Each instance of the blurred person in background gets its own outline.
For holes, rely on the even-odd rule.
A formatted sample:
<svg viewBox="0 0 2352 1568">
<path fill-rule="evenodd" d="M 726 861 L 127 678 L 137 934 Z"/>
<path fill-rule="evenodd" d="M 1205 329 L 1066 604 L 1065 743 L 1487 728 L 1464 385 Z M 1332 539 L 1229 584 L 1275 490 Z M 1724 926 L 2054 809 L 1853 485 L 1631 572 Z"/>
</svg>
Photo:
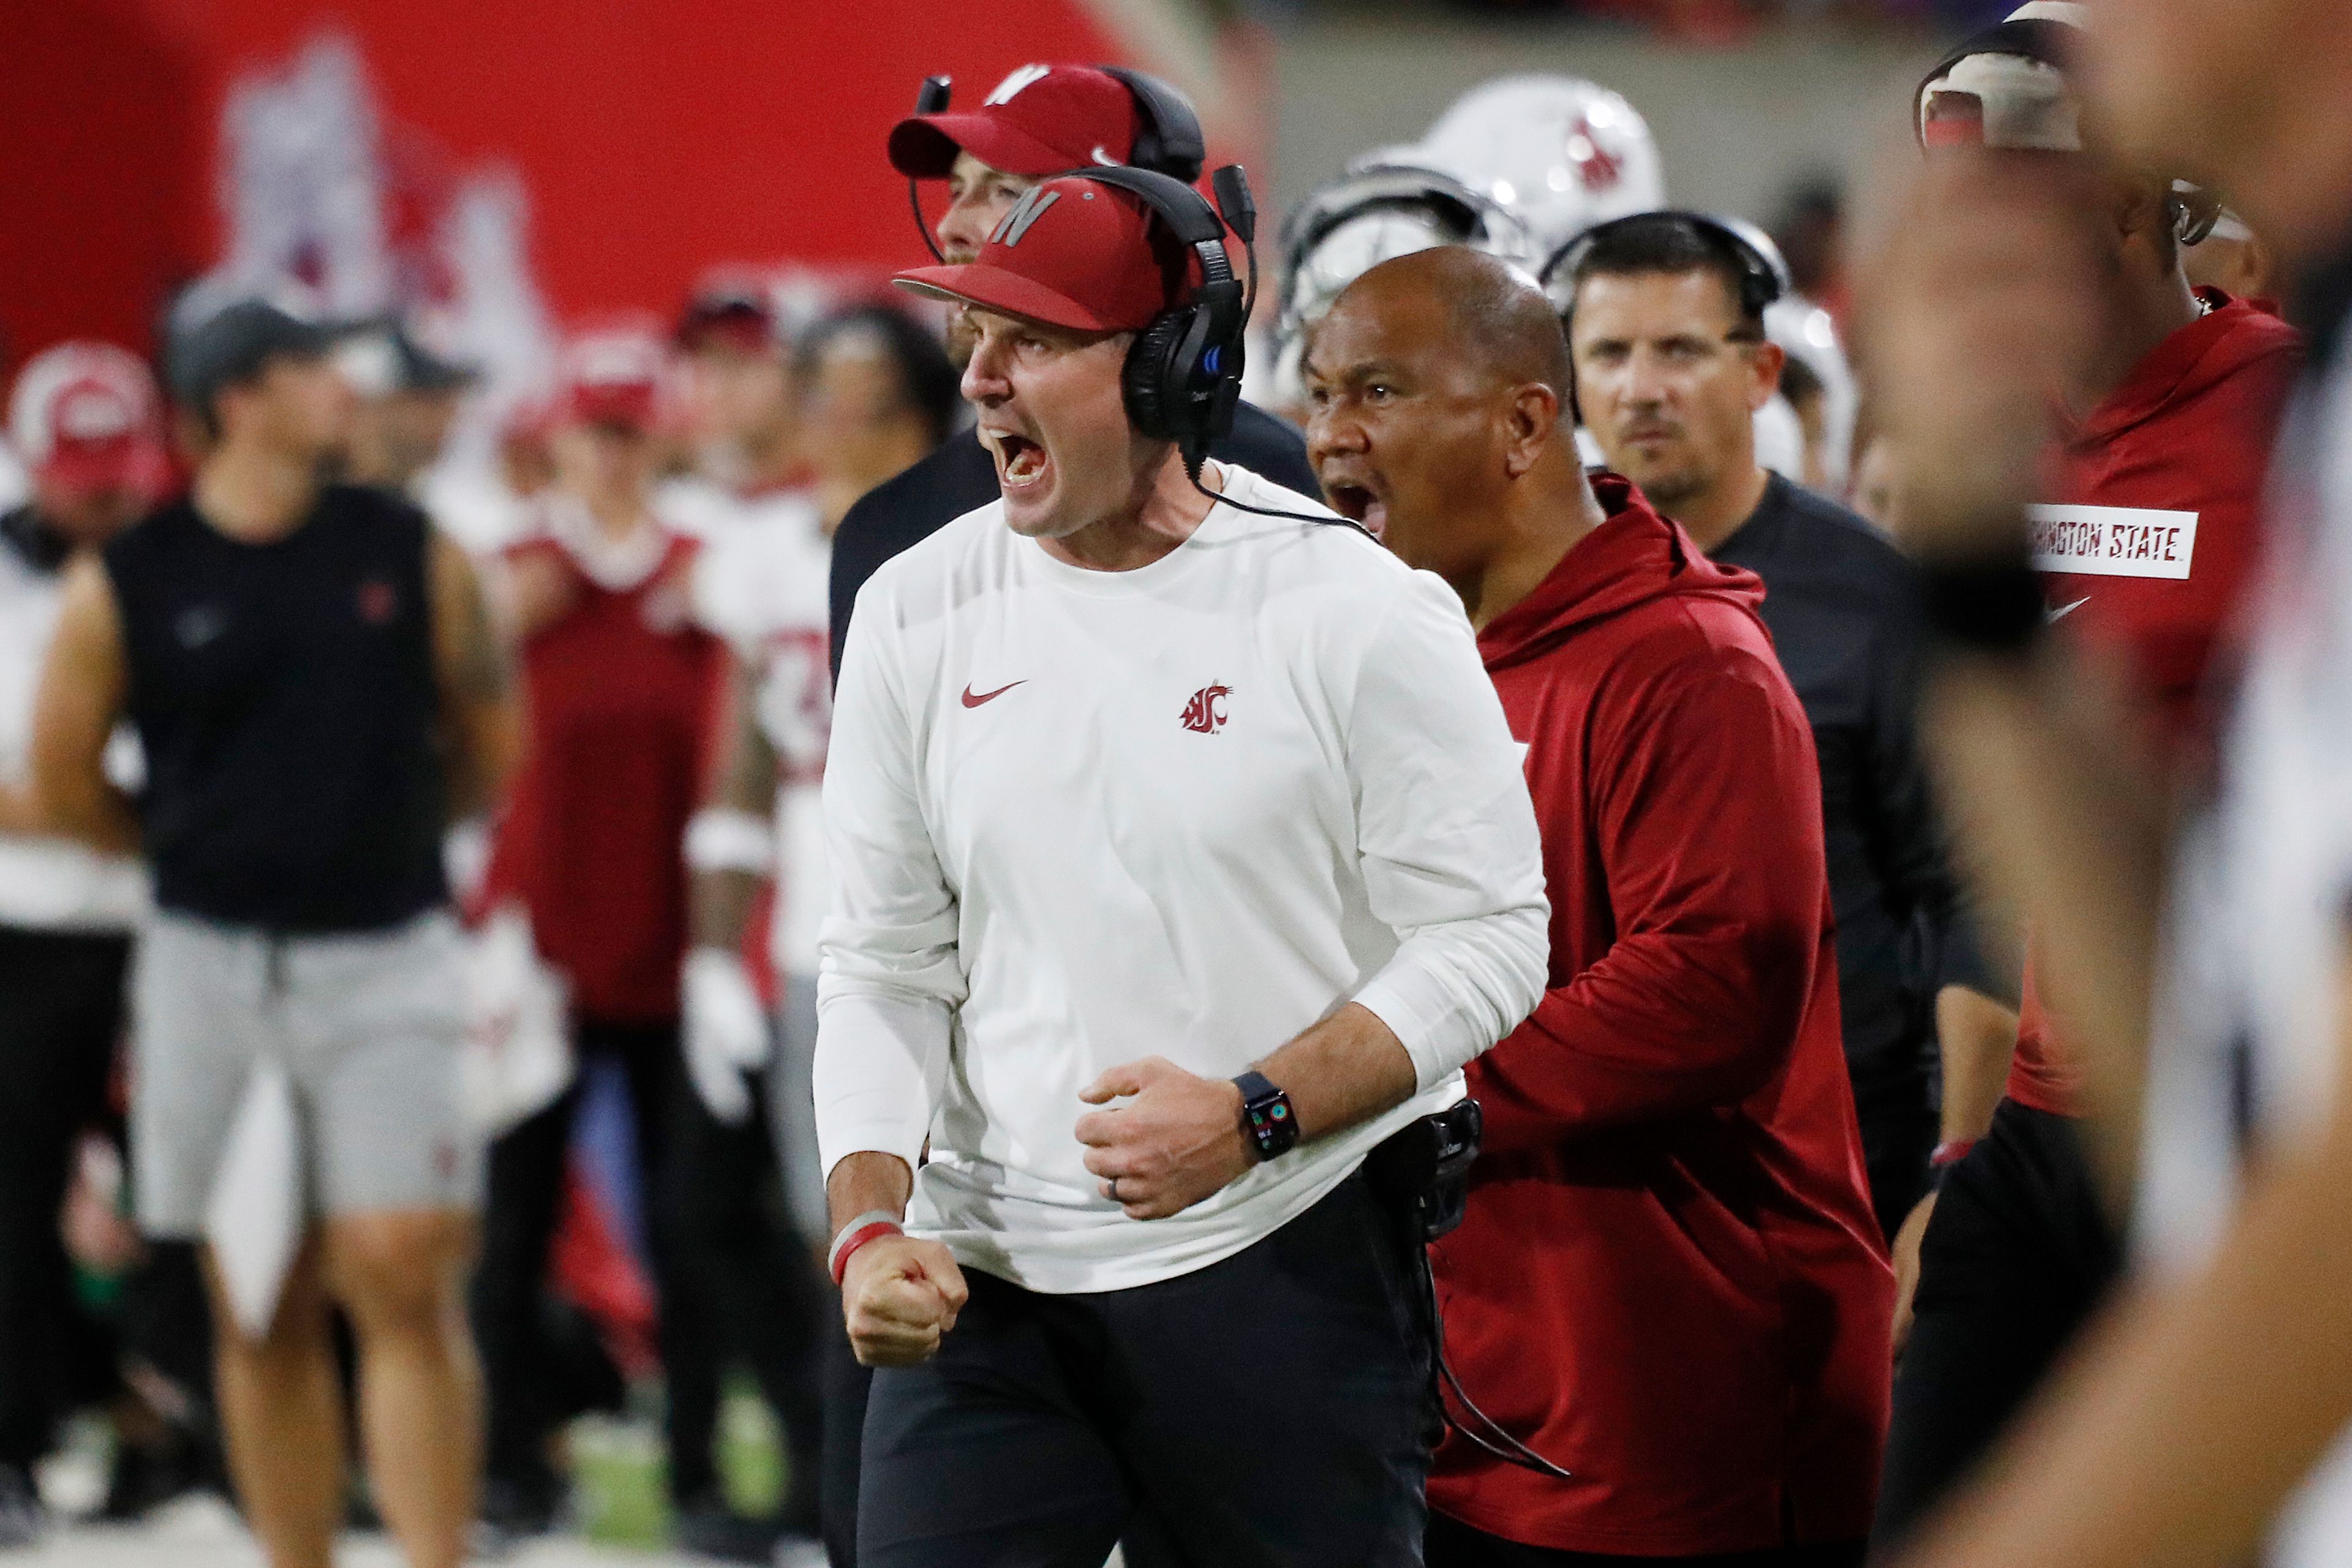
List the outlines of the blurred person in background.
<svg viewBox="0 0 2352 1568">
<path fill-rule="evenodd" d="M 817 930 L 832 899 L 818 805 L 831 707 L 825 598 L 835 506 L 842 508 L 940 446 L 962 408 L 955 372 L 935 337 L 902 310 L 877 303 L 837 311 L 812 324 L 796 351 L 814 488 L 780 500 L 757 527 L 714 540 L 696 569 L 698 614 L 734 651 L 732 738 L 715 773 L 711 812 L 688 843 L 695 865 L 696 952 L 689 968 L 740 970 L 761 881 L 772 876 L 777 883 L 768 950 L 783 986 L 782 1047 L 774 1108 L 797 1226 L 812 1244 L 824 1237 L 822 1175 L 817 1172 L 807 1067 L 814 1046 Z M 698 1029 L 697 981 L 688 974 L 688 1048 L 715 1078 L 725 1060 L 748 1068 L 766 1061 L 764 1039 L 725 1047 L 706 1037 L 726 1033 L 720 1018 L 745 1019 L 748 1012 L 719 1002 L 719 986 L 739 998 L 756 989 L 747 973 L 712 981 L 712 1029 Z M 732 1103 L 736 1091 L 721 1087 L 715 1097 Z"/>
<path fill-rule="evenodd" d="M 1569 348 L 1548 300 L 1520 272 L 1459 247 L 1427 250 L 1375 267 L 1345 292 L 1309 340 L 1310 443 L 1327 494 L 1349 515 L 1382 515 L 1385 543 L 1455 590 L 1527 762 L 1551 900 L 1548 990 L 1529 1018 L 1465 1069 L 1486 1126 L 1461 1226 L 1430 1248 L 1454 1375 L 1455 1419 L 1430 1479 L 1432 1568 L 1681 1561 L 1793 1568 L 1860 1563 L 1883 1428 L 1892 1281 L 1873 1220 L 1841 1048 L 1820 793 L 1803 710 L 1774 658 L 1752 573 L 1709 563 L 1622 478 L 1586 480 L 1568 414 Z"/>
<path fill-rule="evenodd" d="M 751 1113 L 751 1093 L 738 1074 L 768 1060 L 771 1029 L 744 953 L 761 885 L 772 878 L 775 898 L 765 946 L 782 988 L 769 1105 L 794 1231 L 817 1250 L 829 1237 L 810 1074 L 814 1049 L 818 931 L 834 896 L 822 826 L 821 789 L 832 717 L 826 602 L 835 506 L 843 507 L 938 447 L 961 410 L 957 374 L 936 339 L 902 310 L 877 303 L 837 311 L 813 324 L 798 346 L 796 376 L 815 489 L 778 500 L 759 525 L 715 538 L 698 568 L 695 595 L 701 620 L 730 645 L 733 709 L 709 803 L 688 834 L 695 942 L 685 975 L 687 1051 L 713 1111 L 741 1121 Z M 794 1477 L 814 1484 L 818 1432 L 792 1432 Z M 819 1289 L 814 1273 L 794 1263 L 794 1284 Z"/>
<path fill-rule="evenodd" d="M 1827 310 L 1842 324 L 1851 314 L 1851 289 L 1846 261 L 1846 225 L 1844 192 L 1841 179 L 1833 174 L 1815 174 L 1791 185 L 1768 230 L 1788 264 L 1793 294 Z"/>
<path fill-rule="evenodd" d="M 68 1314 L 77 1311 L 58 1218 L 84 1131 L 111 1120 L 110 1088 L 122 1026 L 131 931 L 148 904 L 144 873 L 134 854 L 100 852 L 47 831 L 29 788 L 34 691 L 58 616 L 67 563 L 102 546 L 154 504 L 169 469 L 161 445 L 160 397 L 143 363 L 107 342 L 66 342 L 37 355 L 19 374 L 10 403 L 8 435 L 30 469 L 30 499 L 0 516 L 0 1068 L 10 1088 L 0 1102 L 0 1547 L 28 1545 L 45 1524 L 33 1468 L 50 1449 L 62 1404 Z"/>
<path fill-rule="evenodd" d="M 797 350 L 816 502 L 830 534 L 856 500 L 938 449 L 954 431 L 962 413 L 958 372 L 934 334 L 895 306 L 871 305 L 835 313 L 812 325 Z"/>
<path fill-rule="evenodd" d="M 1881 279 L 1879 395 L 1906 461 L 1901 504 L 1906 540 L 1925 544 L 1932 606 L 1943 605 L 1945 758 L 1980 859 L 2032 925 L 2024 1004 L 2004 1098 L 1969 1154 L 1951 1167 L 1926 1222 L 1877 1531 L 1891 1550 L 1979 1462 L 2091 1319 L 2125 1265 L 2119 1219 L 2135 1168 L 2165 1173 L 2197 1139 L 2179 1129 L 2141 1140 L 2149 994 L 2168 841 L 2180 803 L 2209 793 L 2217 723 L 2263 538 L 2264 475 L 2279 414 L 2303 358 L 2297 333 L 2274 317 L 2185 278 L 2182 249 L 2216 215 L 2214 194 L 2176 184 L 2177 163 L 2119 145 L 2084 99 L 2083 9 L 2042 4 L 1968 39 L 1927 74 L 1914 105 L 1928 169 L 1895 254 L 1918 280 Z M 2062 1557 L 2043 1544 L 1982 1561 L 2189 1562 L 2186 1539 L 2132 1552 L 2083 1542 L 2087 1511 L 2070 1497 Z M 2205 1112 L 2244 1152 L 2267 1087 L 2244 1078 L 2208 1084 Z M 2181 904 L 2184 972 L 2205 973 L 2227 902 Z M 2175 1035 L 2221 1026 L 2210 992 L 2189 1012 L 2172 998 L 2153 1015 Z M 2151 1405 L 2121 1417 L 2201 1450 L 2210 1435 Z M 2226 1363 L 2263 1335 L 2250 1322 L 2208 1353 Z M 1960 557 L 1937 531 L 1964 523 L 1984 532 Z M 1972 705 L 1966 752 L 1951 727 L 1956 699 Z M 1958 462 L 1951 442 L 1963 431 L 1984 442 Z M 1948 431 L 1922 417 L 1927 401 L 1945 407 Z M 1912 290 L 1932 278 L 1941 294 L 1933 306 Z"/>
<path fill-rule="evenodd" d="M 945 181 L 949 203 L 937 223 L 935 246 L 949 264 L 967 264 L 1020 196 L 1052 174 L 1097 163 L 1128 163 L 1192 183 L 1201 174 L 1205 148 L 1197 118 L 1180 92 L 1158 79 L 1106 66 L 1027 65 L 1009 75 L 977 106 L 912 115 L 893 127 L 887 149 L 892 167 L 911 181 Z M 954 519 L 1000 497 L 994 461 L 977 435 L 966 430 L 851 507 L 836 531 L 831 588 L 831 667 L 836 677 L 858 589 L 880 564 Z M 1213 453 L 1303 493 L 1312 493 L 1312 474 L 1296 429 L 1245 401 Z M 951 318 L 947 342 L 951 363 L 960 368 L 969 357 L 971 337 L 960 314 Z"/>
<path fill-rule="evenodd" d="M 460 1311 L 480 1163 L 458 1101 L 459 962 L 439 850 L 449 809 L 498 790 L 511 761 L 513 713 L 507 668 L 469 563 L 412 507 L 384 492 L 320 481 L 347 439 L 352 401 L 320 329 L 249 299 L 182 324 L 170 348 L 171 380 L 207 437 L 192 491 L 70 565 L 34 721 L 34 791 L 45 823 L 111 854 L 143 853 L 153 873 L 156 910 L 142 928 L 134 976 L 133 1175 L 141 1226 L 151 1235 L 204 1240 L 215 1301 L 217 1393 L 239 1500 L 275 1568 L 325 1568 L 344 1505 L 345 1418 L 329 1330 L 331 1301 L 348 1313 L 358 1342 L 361 1429 L 374 1497 L 411 1564 L 451 1568 L 466 1558 L 477 1471 L 477 1376 Z M 118 721 L 136 727 L 146 776 L 135 802 L 110 776 L 106 760 Z"/>
<path fill-rule="evenodd" d="M 2015 1020 L 1978 973 L 1943 834 L 1932 806 L 1914 719 L 1922 654 L 1913 580 L 1898 551 L 1859 518 L 1758 464 L 1752 416 L 1775 387 L 1785 354 L 1764 338 L 1763 317 L 1780 289 L 1769 258 L 1736 229 L 1705 216 L 1670 212 L 1633 216 L 1597 228 L 1563 258 L 1580 406 L 1610 468 L 1631 480 L 1715 562 L 1754 570 L 1768 587 L 1760 613 L 1812 726 L 1826 829 L 1845 1050 L 1878 1222 L 1890 1241 L 1923 1194 L 1932 1160 L 1948 1161 L 1994 1097 Z M 1946 1091 L 1940 1140 L 1932 1057 L 1941 1039 Z"/>
<path fill-rule="evenodd" d="M 405 322 L 394 316 L 342 333 L 335 350 L 335 362 L 359 396 L 343 476 L 349 482 L 382 487 L 418 500 L 424 479 L 439 460 L 467 393 L 478 383 L 478 374 L 470 367 L 443 359 L 419 343 Z"/>
<path fill-rule="evenodd" d="M 721 280 L 703 288 L 688 300 L 674 334 L 698 430 L 697 471 L 714 490 L 740 508 L 755 510 L 763 500 L 804 489 L 811 477 L 791 344 L 772 296 L 766 289 L 750 280 Z M 743 519 L 728 516 L 709 532 Z"/>
<path fill-rule="evenodd" d="M 575 335 L 563 351 L 551 447 L 556 477 L 538 506 L 538 530 L 504 556 L 529 725 L 520 775 L 497 828 L 483 900 L 526 910 L 539 952 L 566 984 L 577 1055 L 617 1061 L 629 1085 L 667 1394 L 666 1435 L 676 1543 L 686 1550 L 737 1561 L 765 1561 L 780 1524 L 734 1516 L 721 1493 L 714 1455 L 723 1368 L 731 1350 L 745 1355 L 791 1431 L 816 1429 L 810 1370 L 781 1356 L 795 1300 L 779 1268 L 790 1260 L 730 1128 L 706 1109 L 690 1081 L 680 1043 L 680 967 L 687 951 L 687 868 L 679 847 L 704 786 L 720 701 L 725 649 L 692 616 L 696 542 L 666 524 L 654 507 L 656 410 L 668 351 L 655 331 L 623 325 Z M 475 1310 L 490 1396 L 485 1522 L 508 1536 L 541 1532 L 556 1522 L 564 1489 L 550 1461 L 541 1296 L 580 1090 L 576 1082 L 494 1143 Z"/>
</svg>

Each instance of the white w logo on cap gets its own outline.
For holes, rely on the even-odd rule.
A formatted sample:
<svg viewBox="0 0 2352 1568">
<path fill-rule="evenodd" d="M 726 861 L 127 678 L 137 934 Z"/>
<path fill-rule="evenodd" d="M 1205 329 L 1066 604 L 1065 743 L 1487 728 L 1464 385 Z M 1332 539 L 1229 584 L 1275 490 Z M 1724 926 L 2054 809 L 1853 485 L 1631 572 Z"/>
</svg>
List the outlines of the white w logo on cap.
<svg viewBox="0 0 2352 1568">
<path fill-rule="evenodd" d="M 1000 106 L 1009 101 L 1026 88 L 1049 74 L 1050 67 L 1039 64 L 1030 64 L 1014 70 L 1000 82 L 983 101 L 985 106 Z"/>
<path fill-rule="evenodd" d="M 1004 216 L 990 237 L 990 243 L 1001 244 L 1009 248 L 1016 246 L 1044 212 L 1061 198 L 1061 192 L 1037 186 L 1028 190 Z"/>
</svg>

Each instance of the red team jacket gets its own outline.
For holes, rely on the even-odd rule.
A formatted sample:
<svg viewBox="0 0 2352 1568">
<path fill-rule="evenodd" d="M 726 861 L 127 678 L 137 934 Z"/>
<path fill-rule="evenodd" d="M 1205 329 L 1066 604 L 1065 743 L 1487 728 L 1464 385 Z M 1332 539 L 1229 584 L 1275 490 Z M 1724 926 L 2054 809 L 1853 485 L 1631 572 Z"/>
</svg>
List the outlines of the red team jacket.
<svg viewBox="0 0 2352 1568">
<path fill-rule="evenodd" d="M 1555 1550 L 1649 1555 L 1710 1553 L 1863 1538 L 1870 1523 L 1888 1410 L 1892 1279 L 1873 1217 L 1843 1051 L 1816 761 L 1807 721 L 1756 612 L 1763 586 L 1751 573 L 1714 564 L 1620 478 L 1595 480 L 1610 520 L 1577 544 L 1534 595 L 1485 628 L 1479 645 L 1515 735 L 1525 743 L 1552 907 L 1549 990 L 1529 1019 L 1467 1070 L 1487 1125 L 1465 1223 L 1433 1249 L 1452 1362 L 1473 1398 L 1507 1430 L 1578 1478 L 1569 1483 L 1504 1465 L 1449 1434 L 1427 1489 L 1432 1508 L 1486 1532 Z"/>
<path fill-rule="evenodd" d="M 2050 492 L 2063 500 L 2033 509 L 2036 558 L 2052 613 L 2066 631 L 2115 652 L 2157 721 L 2156 744 L 2176 757 L 2194 749 L 2205 731 L 2206 672 L 2249 580 L 2259 549 L 2258 516 L 2275 426 L 2302 357 L 2302 335 L 2275 316 L 2208 289 L 2209 313 L 2168 335 L 2073 430 L 2056 456 Z M 2055 1114 L 2078 1114 L 2079 1071 L 2055 1050 L 2029 953 L 2018 1038 L 2006 1093 L 2018 1103 Z"/>
<path fill-rule="evenodd" d="M 527 729 L 522 766 L 497 832 L 485 890 L 490 903 L 519 899 L 530 910 L 540 951 L 571 983 L 573 1016 L 591 1023 L 663 1024 L 679 1016 L 679 977 L 688 935 L 683 835 L 700 798 L 724 674 L 723 644 L 692 621 L 687 584 L 696 542 L 673 536 L 660 563 L 638 584 L 614 592 L 578 574 L 576 603 L 525 643 L 521 658 Z M 556 540 L 538 537 L 516 545 L 510 555 L 551 552 L 571 568 L 570 555 Z"/>
</svg>

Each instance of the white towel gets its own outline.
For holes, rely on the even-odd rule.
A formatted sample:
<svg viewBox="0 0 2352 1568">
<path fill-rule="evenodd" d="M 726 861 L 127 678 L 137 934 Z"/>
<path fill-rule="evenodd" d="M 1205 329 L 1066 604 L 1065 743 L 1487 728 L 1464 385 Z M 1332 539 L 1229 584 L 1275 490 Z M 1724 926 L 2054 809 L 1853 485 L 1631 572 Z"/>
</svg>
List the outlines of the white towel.
<svg viewBox="0 0 2352 1568">
<path fill-rule="evenodd" d="M 291 1080 L 283 1064 L 265 1058 L 252 1070 L 207 1201 L 205 1231 L 238 1328 L 250 1340 L 265 1337 L 274 1319 L 279 1294 L 306 1228 L 300 1138 Z"/>
</svg>

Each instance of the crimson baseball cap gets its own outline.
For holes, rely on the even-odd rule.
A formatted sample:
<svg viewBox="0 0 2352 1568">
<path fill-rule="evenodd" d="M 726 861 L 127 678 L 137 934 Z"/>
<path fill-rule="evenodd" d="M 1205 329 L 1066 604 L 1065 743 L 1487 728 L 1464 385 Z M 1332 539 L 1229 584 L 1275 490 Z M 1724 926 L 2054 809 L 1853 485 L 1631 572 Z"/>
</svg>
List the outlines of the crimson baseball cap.
<svg viewBox="0 0 2352 1568">
<path fill-rule="evenodd" d="M 73 342 L 56 345 L 28 362 L 18 378 L 11 402 L 8 433 L 20 456 L 41 483 L 85 493 L 127 489 L 156 489 L 168 467 L 160 438 L 160 401 L 153 379 L 144 363 L 126 350 L 102 342 Z"/>
<path fill-rule="evenodd" d="M 644 432 L 654 427 L 667 367 L 667 349 L 661 333 L 650 325 L 632 322 L 581 331 L 565 343 L 559 363 L 555 415 L 559 423 L 608 425 Z"/>
<path fill-rule="evenodd" d="M 1139 126 L 1135 95 L 1117 77 L 1096 66 L 1030 64 L 1011 73 L 974 109 L 909 116 L 892 128 L 887 148 L 894 170 L 913 178 L 946 178 L 961 149 L 997 171 L 1035 178 L 1092 164 L 1118 164 L 1129 162 Z"/>
<path fill-rule="evenodd" d="M 748 282 L 713 285 L 696 292 L 683 310 L 674 338 L 682 350 L 691 353 L 715 342 L 750 353 L 773 352 L 779 347 L 782 335 L 775 303 L 764 290 Z"/>
<path fill-rule="evenodd" d="M 1080 331 L 1139 331 L 1171 305 L 1191 280 L 1191 257 L 1156 218 L 1128 193 L 1080 177 L 1062 177 L 1036 185 L 1007 212 L 971 263 L 920 268 L 895 275 L 894 283 L 912 292 Z"/>
</svg>

